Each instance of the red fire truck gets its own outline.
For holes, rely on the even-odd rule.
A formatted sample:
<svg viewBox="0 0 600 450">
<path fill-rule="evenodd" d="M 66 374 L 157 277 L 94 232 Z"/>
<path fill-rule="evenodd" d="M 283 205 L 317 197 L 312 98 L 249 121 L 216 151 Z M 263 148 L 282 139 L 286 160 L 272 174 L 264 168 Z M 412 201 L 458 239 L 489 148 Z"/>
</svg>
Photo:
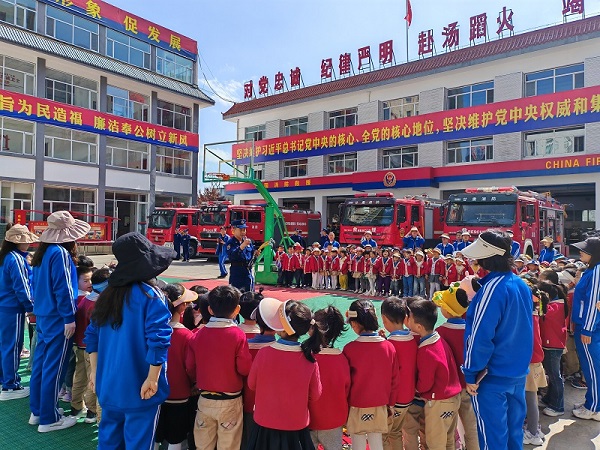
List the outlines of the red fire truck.
<svg viewBox="0 0 600 450">
<path fill-rule="evenodd" d="M 199 225 L 200 219 L 200 209 L 191 207 L 185 207 L 184 203 L 177 202 L 175 203 L 164 203 L 163 207 L 159 207 L 154 210 L 150 217 L 146 234 L 148 239 L 152 242 L 158 245 L 173 246 L 173 240 L 176 226 L 187 226 L 190 237 L 190 258 L 195 258 L 198 254 L 198 237 L 200 233 L 200 229 Z"/>
<path fill-rule="evenodd" d="M 531 191 L 521 191 L 512 185 L 508 187 L 491 187 L 469 188 L 463 193 L 450 195 L 446 208 L 444 231 L 453 237 L 456 232 L 467 230 L 472 236 L 476 236 L 480 233 L 490 228 L 496 228 L 513 231 L 515 241 L 521 243 L 521 253 L 532 257 L 539 254 L 541 241 L 546 236 L 553 236 L 557 250 L 564 254 L 564 229 L 565 213 L 562 205 L 551 197 L 549 193 L 543 194 Z"/>
<path fill-rule="evenodd" d="M 403 244 L 402 239 L 413 226 L 417 227 L 421 235 L 426 241 L 425 246 L 431 246 L 438 242 L 442 231 L 443 225 L 441 213 L 442 202 L 424 195 L 395 198 L 393 194 L 388 192 L 370 194 L 364 193 L 357 194 L 352 198 L 345 201 L 340 207 L 340 243 L 345 244 L 359 244 L 366 230 L 372 231 L 373 235 L 379 246 L 396 246 L 402 248 Z"/>
</svg>

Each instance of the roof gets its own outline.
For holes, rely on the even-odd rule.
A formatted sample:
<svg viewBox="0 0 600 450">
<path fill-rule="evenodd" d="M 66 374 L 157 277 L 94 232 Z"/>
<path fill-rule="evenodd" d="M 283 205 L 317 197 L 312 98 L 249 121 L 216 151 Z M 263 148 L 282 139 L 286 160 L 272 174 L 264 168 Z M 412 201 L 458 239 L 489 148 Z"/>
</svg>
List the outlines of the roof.
<svg viewBox="0 0 600 450">
<path fill-rule="evenodd" d="M 83 49 L 22 29 L 0 23 L 0 41 L 5 41 L 57 56 L 76 61 L 80 63 L 143 82 L 189 97 L 211 104 L 216 103 L 197 87 L 179 81 L 106 57 L 94 52 Z"/>
<path fill-rule="evenodd" d="M 231 118 L 275 107 L 341 94 L 379 85 L 394 83 L 402 80 L 463 66 L 476 64 L 486 61 L 503 58 L 509 55 L 526 53 L 600 36 L 600 16 L 593 16 L 588 18 L 499 39 L 426 58 L 333 81 L 242 102 L 235 104 L 223 114 L 223 118 Z"/>
</svg>

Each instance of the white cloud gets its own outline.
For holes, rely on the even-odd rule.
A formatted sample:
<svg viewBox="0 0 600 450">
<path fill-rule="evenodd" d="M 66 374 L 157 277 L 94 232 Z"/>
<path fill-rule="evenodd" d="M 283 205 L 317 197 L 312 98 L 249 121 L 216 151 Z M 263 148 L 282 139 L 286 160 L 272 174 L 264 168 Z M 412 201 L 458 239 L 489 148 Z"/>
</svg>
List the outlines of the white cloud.
<svg viewBox="0 0 600 450">
<path fill-rule="evenodd" d="M 214 78 L 206 80 L 202 78 L 200 80 L 200 87 L 207 91 L 209 95 L 219 104 L 225 105 L 229 107 L 233 104 L 224 100 L 229 100 L 237 103 L 242 101 L 243 87 L 243 83 L 239 81 L 231 79 L 222 81 L 218 79 Z"/>
</svg>

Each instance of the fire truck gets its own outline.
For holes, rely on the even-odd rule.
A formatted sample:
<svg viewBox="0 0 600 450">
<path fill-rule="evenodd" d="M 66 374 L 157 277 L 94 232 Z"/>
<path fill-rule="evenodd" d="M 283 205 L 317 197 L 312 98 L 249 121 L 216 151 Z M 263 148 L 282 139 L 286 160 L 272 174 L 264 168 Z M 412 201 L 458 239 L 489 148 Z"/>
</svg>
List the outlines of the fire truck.
<svg viewBox="0 0 600 450">
<path fill-rule="evenodd" d="M 201 229 L 199 237 L 200 243 L 199 254 L 209 257 L 215 255 L 217 245 L 220 234 L 220 226 L 224 225 L 229 229 L 232 221 L 245 219 L 247 226 L 247 235 L 257 247 L 265 241 L 265 217 L 266 211 L 264 205 L 240 205 L 222 204 L 225 202 L 216 202 L 201 209 L 200 225 Z M 321 224 L 321 214 L 306 210 L 292 209 L 281 209 L 289 235 L 300 229 L 304 238 L 308 243 L 310 238 L 317 241 Z M 275 241 L 279 242 L 282 236 L 275 236 Z"/>
<path fill-rule="evenodd" d="M 418 228 L 421 235 L 425 240 L 425 246 L 433 246 L 439 241 L 443 226 L 441 213 L 442 201 L 430 198 L 425 195 L 396 198 L 392 193 L 383 192 L 381 193 L 363 193 L 355 194 L 353 198 L 347 199 L 340 207 L 340 242 L 345 245 L 352 244 L 359 245 L 365 231 L 371 231 L 379 246 L 392 246 L 402 248 L 403 244 L 402 240 L 413 226 Z"/>
<path fill-rule="evenodd" d="M 155 244 L 173 248 L 173 240 L 176 226 L 187 226 L 190 237 L 190 258 L 195 258 L 198 254 L 199 244 L 198 237 L 200 234 L 200 209 L 191 207 L 185 207 L 185 203 L 176 202 L 172 203 L 164 203 L 162 207 L 156 208 L 150 216 L 146 235 L 149 240 Z"/>
<path fill-rule="evenodd" d="M 458 231 L 467 231 L 475 237 L 480 233 L 490 228 L 495 228 L 513 231 L 513 239 L 521 244 L 521 253 L 531 256 L 539 255 L 541 240 L 546 236 L 551 236 L 554 240 L 556 249 L 564 254 L 565 247 L 564 240 L 564 228 L 565 214 L 563 206 L 547 193 L 539 193 L 531 191 L 521 191 L 513 186 L 506 187 L 489 187 L 469 188 L 463 193 L 450 195 L 448 202 L 446 206 L 444 231 L 451 236 Z"/>
</svg>

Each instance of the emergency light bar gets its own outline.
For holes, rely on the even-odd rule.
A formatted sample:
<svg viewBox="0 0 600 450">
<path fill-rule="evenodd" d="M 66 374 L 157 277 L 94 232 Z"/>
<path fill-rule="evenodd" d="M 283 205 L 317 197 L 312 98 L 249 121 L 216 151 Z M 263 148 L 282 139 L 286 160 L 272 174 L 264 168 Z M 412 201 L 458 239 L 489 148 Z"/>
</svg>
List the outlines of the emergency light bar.
<svg viewBox="0 0 600 450">
<path fill-rule="evenodd" d="M 470 194 L 475 193 L 515 193 L 519 190 L 514 186 L 501 187 L 491 186 L 492 187 L 470 188 L 465 189 L 465 192 Z"/>
</svg>

